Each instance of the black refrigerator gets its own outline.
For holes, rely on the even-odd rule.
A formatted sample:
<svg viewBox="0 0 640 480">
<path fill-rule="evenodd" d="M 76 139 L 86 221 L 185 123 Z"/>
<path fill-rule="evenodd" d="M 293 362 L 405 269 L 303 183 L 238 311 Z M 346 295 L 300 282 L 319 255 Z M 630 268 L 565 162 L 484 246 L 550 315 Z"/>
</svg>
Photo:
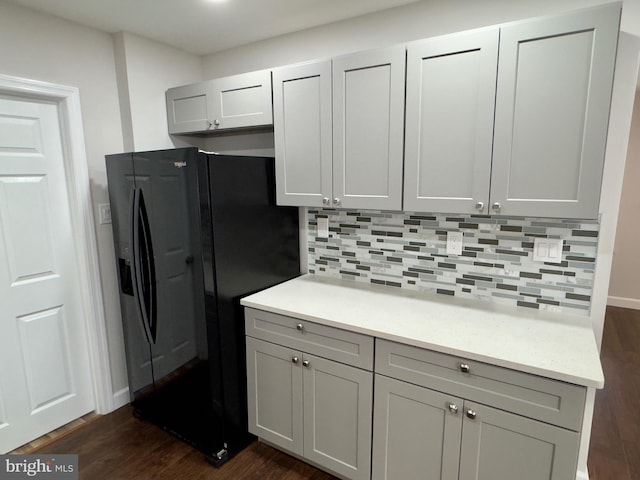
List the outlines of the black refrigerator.
<svg viewBox="0 0 640 480">
<path fill-rule="evenodd" d="M 219 155 L 200 152 L 194 147 L 168 150 L 107 155 L 106 162 L 130 395 L 135 415 L 158 425 L 202 451 L 210 462 L 218 466 L 246 446 L 253 439 L 247 432 L 246 374 L 243 312 L 239 302 L 242 297 L 297 276 L 300 272 L 298 216 L 297 208 L 275 206 L 274 158 Z"/>
</svg>

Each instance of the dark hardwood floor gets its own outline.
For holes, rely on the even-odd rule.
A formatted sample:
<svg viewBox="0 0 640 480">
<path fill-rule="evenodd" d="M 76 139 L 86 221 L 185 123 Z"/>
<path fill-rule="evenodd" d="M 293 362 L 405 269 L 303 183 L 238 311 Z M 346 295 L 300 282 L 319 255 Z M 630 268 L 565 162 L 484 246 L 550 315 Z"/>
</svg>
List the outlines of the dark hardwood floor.
<svg viewBox="0 0 640 480">
<path fill-rule="evenodd" d="M 640 311 L 608 306 L 606 316 L 601 357 L 605 378 L 605 388 L 597 392 L 588 464 L 590 480 L 640 480 Z"/>
<path fill-rule="evenodd" d="M 96 419 L 52 442 L 36 449 L 33 453 L 77 453 L 80 457 L 80 480 L 250 480 L 304 480 L 327 480 L 333 477 L 262 444 L 256 442 L 219 469 L 209 466 L 201 454 L 152 425 L 135 419 L 127 406 L 113 413 Z M 591 480 L 640 480 L 640 311 L 609 307 L 605 324 L 602 358 L 606 382 L 605 388 L 597 393 L 588 466 Z"/>
</svg>

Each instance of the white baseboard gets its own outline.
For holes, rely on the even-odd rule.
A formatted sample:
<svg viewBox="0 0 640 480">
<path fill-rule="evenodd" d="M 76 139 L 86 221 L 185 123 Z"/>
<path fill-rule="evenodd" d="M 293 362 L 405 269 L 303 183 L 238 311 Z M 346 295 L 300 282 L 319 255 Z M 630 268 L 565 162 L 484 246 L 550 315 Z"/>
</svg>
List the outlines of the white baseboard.
<svg viewBox="0 0 640 480">
<path fill-rule="evenodd" d="M 627 298 L 623 297 L 609 296 L 607 301 L 607 305 L 612 306 L 633 309 L 640 310 L 640 299 Z"/>
<path fill-rule="evenodd" d="M 113 410 L 115 410 L 130 403 L 129 391 L 128 387 L 126 387 L 114 393 L 113 398 Z"/>
<path fill-rule="evenodd" d="M 576 476 L 576 480 L 589 480 L 589 477 L 587 469 L 583 470 L 585 471 L 578 470 Z"/>
</svg>

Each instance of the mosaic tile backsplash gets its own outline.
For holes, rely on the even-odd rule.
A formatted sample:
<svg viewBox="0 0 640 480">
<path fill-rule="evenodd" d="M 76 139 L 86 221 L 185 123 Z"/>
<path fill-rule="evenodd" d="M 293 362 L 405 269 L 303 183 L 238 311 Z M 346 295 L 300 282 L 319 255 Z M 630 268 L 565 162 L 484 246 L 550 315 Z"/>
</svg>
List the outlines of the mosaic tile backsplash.
<svg viewBox="0 0 640 480">
<path fill-rule="evenodd" d="M 362 210 L 308 209 L 308 224 L 309 272 L 313 274 L 414 290 L 425 290 L 444 295 L 503 303 L 520 307 L 567 312 L 588 316 L 591 301 L 599 227 L 598 221 L 472 215 L 466 216 L 419 214 Z M 534 237 L 558 238 L 565 240 L 561 263 L 533 262 Z M 447 255 L 446 250 L 446 235 L 448 231 L 462 231 L 464 236 L 463 255 Z M 317 217 L 327 217 L 329 221 L 329 238 L 318 238 Z"/>
</svg>

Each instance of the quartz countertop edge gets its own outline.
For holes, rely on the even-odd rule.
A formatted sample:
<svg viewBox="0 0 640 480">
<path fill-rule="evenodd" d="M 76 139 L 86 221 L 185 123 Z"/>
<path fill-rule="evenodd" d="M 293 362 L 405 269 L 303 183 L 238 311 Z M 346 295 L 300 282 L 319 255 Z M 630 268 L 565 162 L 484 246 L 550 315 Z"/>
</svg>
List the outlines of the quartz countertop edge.
<svg viewBox="0 0 640 480">
<path fill-rule="evenodd" d="M 456 356 L 593 388 L 603 388 L 604 378 L 594 334 L 588 317 L 554 312 L 531 310 L 471 299 L 466 299 L 357 282 L 306 274 L 241 299 L 243 306 L 279 314 Z"/>
</svg>

